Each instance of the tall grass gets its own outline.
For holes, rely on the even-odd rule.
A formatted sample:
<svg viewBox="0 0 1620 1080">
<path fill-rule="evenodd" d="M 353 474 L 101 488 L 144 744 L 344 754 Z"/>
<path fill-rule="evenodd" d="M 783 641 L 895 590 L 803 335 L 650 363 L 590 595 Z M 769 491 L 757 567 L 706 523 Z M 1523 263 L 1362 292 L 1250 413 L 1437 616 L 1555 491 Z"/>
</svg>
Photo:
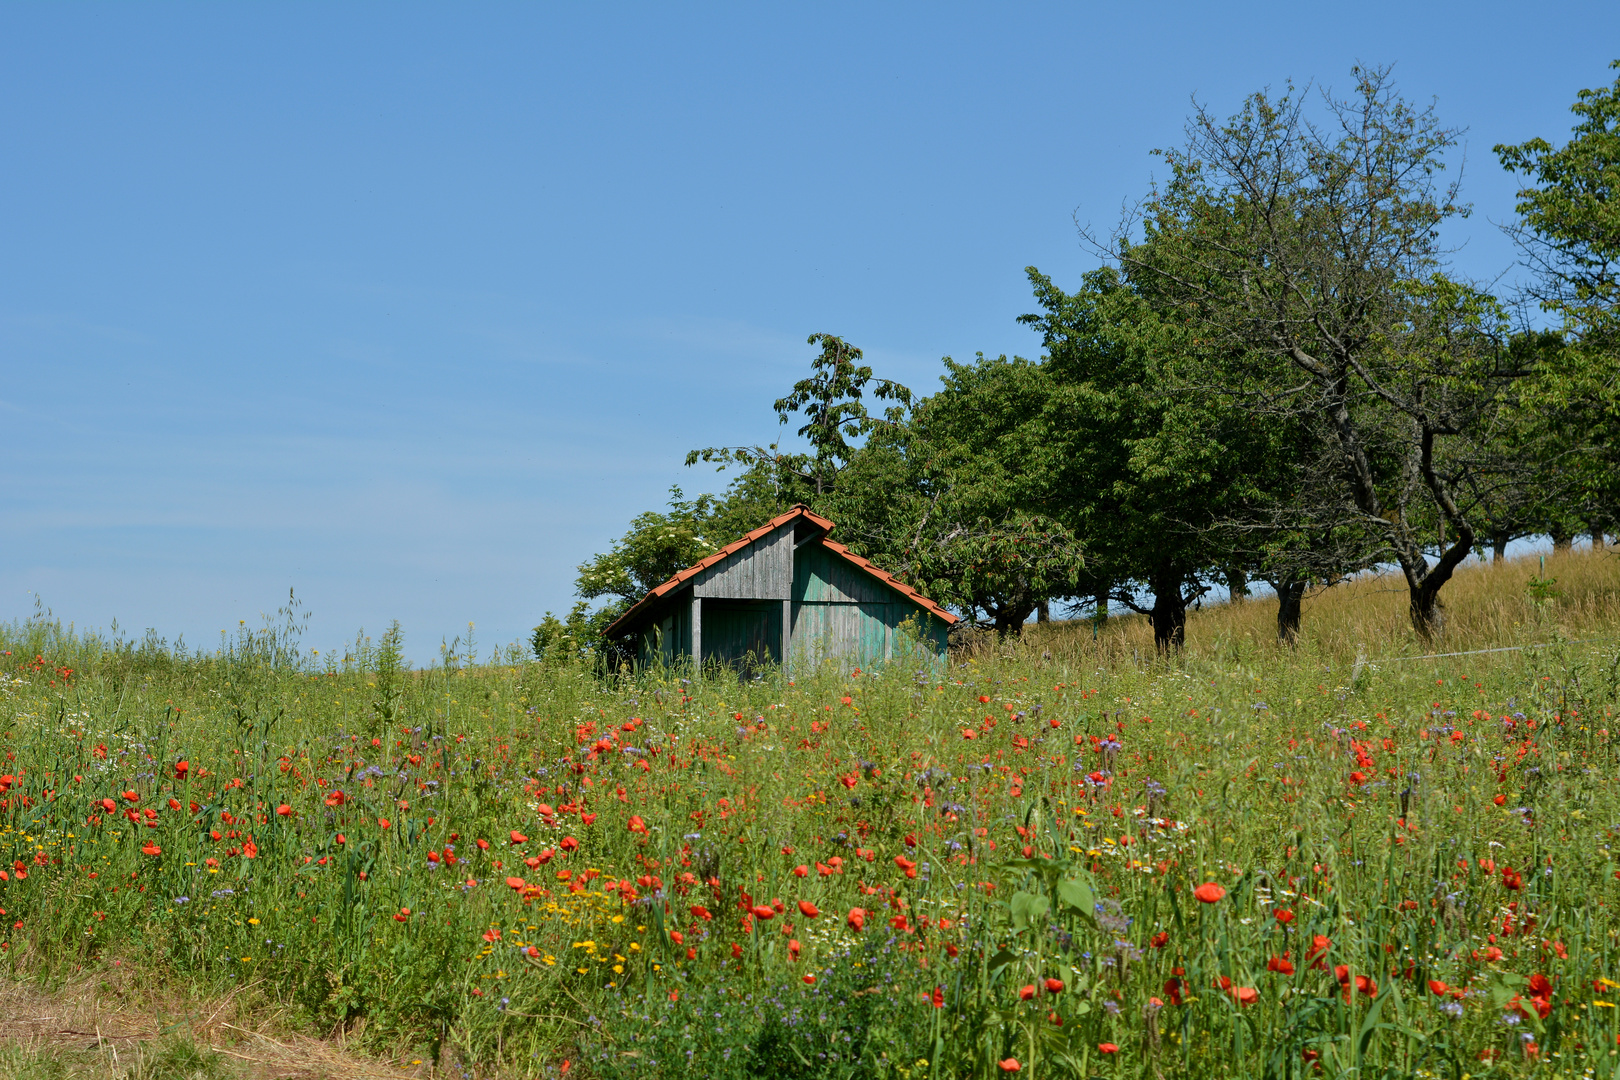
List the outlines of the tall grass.
<svg viewBox="0 0 1620 1080">
<path fill-rule="evenodd" d="M 292 650 L 282 622 L 201 653 L 72 633 L 43 614 L 3 631 L 0 785 L 0 962 L 11 979 L 76 979 L 116 960 L 159 979 L 272 1004 L 303 1027 L 455 1075 L 752 1076 L 1069 1076 L 1527 1075 L 1538 1070 L 1614 1072 L 1620 978 L 1620 871 L 1610 849 L 1620 810 L 1614 564 L 1599 555 L 1548 559 L 1557 588 L 1526 592 L 1529 565 L 1471 570 L 1454 582 L 1447 653 L 1531 643 L 1541 648 L 1422 659 L 1404 627 L 1404 597 L 1371 580 L 1340 586 L 1310 603 L 1299 649 L 1279 648 L 1262 600 L 1195 612 L 1183 655 L 1161 660 L 1134 621 L 1044 627 L 943 670 L 799 671 L 793 681 L 671 670 L 606 681 L 583 669 L 523 662 L 407 670 L 392 643 L 318 659 Z"/>
<path fill-rule="evenodd" d="M 1620 551 L 1580 549 L 1463 566 L 1440 593 L 1448 621 L 1442 639 L 1425 643 L 1411 628 L 1405 582 L 1398 572 L 1370 574 L 1306 593 L 1297 654 L 1344 664 L 1359 656 L 1368 660 L 1534 644 L 1611 631 L 1620 626 Z M 1274 598 L 1259 596 L 1236 601 L 1212 603 L 1188 612 L 1186 654 L 1203 658 L 1279 649 Z M 1118 614 L 1095 629 L 1090 620 L 1030 626 L 1026 644 L 1082 662 L 1113 664 L 1139 662 L 1154 651 L 1152 630 L 1143 616 Z"/>
</svg>

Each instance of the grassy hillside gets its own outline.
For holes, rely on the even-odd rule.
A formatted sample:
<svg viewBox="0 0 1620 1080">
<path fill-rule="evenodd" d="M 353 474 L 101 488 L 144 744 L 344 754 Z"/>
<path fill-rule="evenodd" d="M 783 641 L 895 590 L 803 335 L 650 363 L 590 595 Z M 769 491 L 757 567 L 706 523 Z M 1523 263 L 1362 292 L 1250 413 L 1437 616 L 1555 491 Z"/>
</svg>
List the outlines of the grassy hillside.
<svg viewBox="0 0 1620 1080">
<path fill-rule="evenodd" d="M 1366 576 L 1306 594 L 1298 655 L 1332 663 L 1352 663 L 1358 654 L 1372 660 L 1542 643 L 1615 632 L 1620 626 L 1620 548 L 1596 553 L 1582 549 L 1462 567 L 1441 593 L 1449 621 L 1440 642 L 1425 643 L 1413 632 L 1407 613 L 1407 590 L 1399 572 Z M 1265 657 L 1277 651 L 1276 601 L 1269 597 L 1214 603 L 1188 612 L 1187 655 L 1200 658 Z M 1030 627 L 1029 644 L 1080 663 L 1116 664 L 1137 661 L 1153 652 L 1152 630 L 1143 616 L 1115 614 L 1094 637 L 1090 620 Z"/>
<path fill-rule="evenodd" d="M 580 669 L 521 663 L 409 672 L 377 648 L 317 667 L 278 632 L 245 633 L 218 653 L 192 656 L 73 634 L 46 618 L 6 628 L 0 706 L 0 991 L 43 1016 L 124 1016 L 120 1058 L 49 1027 L 0 1026 L 0 1065 L 15 1074 L 156 1075 L 318 1075 L 567 1076 L 998 1077 L 1012 1071 L 1057 1076 L 1508 1076 L 1614 1070 L 1620 1037 L 1620 865 L 1610 849 L 1620 810 L 1615 559 L 1578 553 L 1549 560 L 1540 599 L 1527 586 L 1535 561 L 1465 571 L 1450 590 L 1450 653 L 1531 643 L 1539 648 L 1423 659 L 1404 622 L 1404 596 L 1388 582 L 1356 581 L 1309 601 L 1299 650 L 1278 648 L 1268 601 L 1208 607 L 1192 616 L 1184 655 L 1161 661 L 1138 620 L 1044 626 L 941 671 L 803 672 L 791 683 L 669 671 L 605 682 Z"/>
</svg>

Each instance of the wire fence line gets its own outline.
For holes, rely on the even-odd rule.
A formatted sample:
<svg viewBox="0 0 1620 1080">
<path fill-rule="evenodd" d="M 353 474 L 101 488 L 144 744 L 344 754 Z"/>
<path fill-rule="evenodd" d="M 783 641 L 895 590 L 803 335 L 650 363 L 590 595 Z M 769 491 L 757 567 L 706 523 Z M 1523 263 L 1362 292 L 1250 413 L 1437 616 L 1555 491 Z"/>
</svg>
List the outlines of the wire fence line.
<svg viewBox="0 0 1620 1080">
<path fill-rule="evenodd" d="M 1528 645 L 1502 647 L 1437 654 L 1423 654 L 1406 656 L 1386 657 L 1374 662 L 1379 663 L 1423 659 L 1435 659 L 1544 648 L 1560 645 L 1572 646 L 1604 642 L 1604 638 L 1564 642 L 1551 642 Z"/>
</svg>

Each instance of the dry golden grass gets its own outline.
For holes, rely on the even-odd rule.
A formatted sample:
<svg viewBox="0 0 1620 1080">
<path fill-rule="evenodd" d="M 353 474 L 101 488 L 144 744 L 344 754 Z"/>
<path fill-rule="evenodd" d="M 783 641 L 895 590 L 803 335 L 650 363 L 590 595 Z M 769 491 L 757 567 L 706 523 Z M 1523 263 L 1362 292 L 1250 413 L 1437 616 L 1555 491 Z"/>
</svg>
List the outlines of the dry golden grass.
<svg viewBox="0 0 1620 1080">
<path fill-rule="evenodd" d="M 1425 643 L 1410 627 L 1405 580 L 1397 573 L 1370 575 L 1306 595 L 1297 655 L 1316 656 L 1337 663 L 1351 663 L 1358 655 L 1370 660 L 1536 644 L 1614 634 L 1620 627 L 1620 548 L 1596 552 L 1584 549 L 1546 555 L 1544 571 L 1537 555 L 1461 568 L 1440 594 L 1448 622 L 1442 639 Z M 1094 634 L 1090 621 L 1081 620 L 1030 627 L 1020 648 L 1038 650 L 1067 661 L 1106 667 L 1143 660 L 1155 654 L 1152 633 L 1145 616 L 1114 616 Z M 1277 643 L 1275 600 L 1268 596 L 1207 605 L 1188 614 L 1186 653 L 1189 657 L 1253 656 L 1287 651 Z M 1542 576 L 1551 581 L 1546 599 L 1536 599 L 1529 581 Z"/>
<path fill-rule="evenodd" d="M 431 1066 L 396 1066 L 350 1054 L 341 1044 L 288 1032 L 277 1022 L 283 1018 L 253 995 L 251 984 L 223 997 L 196 1000 L 181 992 L 147 986 L 126 969 L 105 970 L 46 990 L 37 983 L 0 980 L 0 1076 L 10 1080 L 308 1080 L 403 1080 L 434 1075 Z"/>
</svg>

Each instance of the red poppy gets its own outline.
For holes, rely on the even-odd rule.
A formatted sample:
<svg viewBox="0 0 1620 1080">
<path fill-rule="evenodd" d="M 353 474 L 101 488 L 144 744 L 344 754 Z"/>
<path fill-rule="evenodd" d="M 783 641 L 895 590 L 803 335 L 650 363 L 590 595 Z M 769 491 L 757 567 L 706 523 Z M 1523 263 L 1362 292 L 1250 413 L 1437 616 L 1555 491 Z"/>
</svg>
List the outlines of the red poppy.
<svg viewBox="0 0 1620 1080">
<path fill-rule="evenodd" d="M 510 832 L 510 842 L 514 845 L 520 845 L 526 843 L 528 839 L 524 834 L 515 829 Z"/>
<path fill-rule="evenodd" d="M 1150 947 L 1155 949 L 1162 948 L 1168 944 L 1169 936 L 1167 931 L 1160 931 L 1151 938 L 1149 942 Z"/>
<path fill-rule="evenodd" d="M 863 930 L 867 914 L 863 908 L 857 907 L 853 907 L 850 911 L 847 917 L 847 925 L 853 930 L 858 932 Z"/>
<path fill-rule="evenodd" d="M 691 905 L 690 912 L 694 917 L 705 920 L 712 920 L 712 915 L 703 905 Z"/>
<path fill-rule="evenodd" d="M 776 913 L 770 906 L 764 905 L 754 905 L 750 910 L 753 916 L 761 920 L 768 920 L 773 918 Z"/>
<path fill-rule="evenodd" d="M 816 976 L 813 974 L 807 973 L 802 976 L 802 981 L 808 984 L 814 984 L 816 981 Z"/>
<path fill-rule="evenodd" d="M 346 800 L 346 794 L 340 790 L 333 790 L 327 794 L 324 801 L 325 805 L 329 807 L 341 806 Z"/>
<path fill-rule="evenodd" d="M 1274 911 L 1275 920 L 1285 925 L 1291 923 L 1294 919 L 1294 914 L 1291 910 L 1279 908 Z"/>
<path fill-rule="evenodd" d="M 998 1063 L 1000 1069 L 1005 1072 L 1017 1072 L 1021 1070 L 1021 1066 L 1017 1059 L 1010 1057 L 1002 1060 Z"/>
<path fill-rule="evenodd" d="M 1045 980 L 1044 985 L 1047 992 L 1053 994 L 1061 993 L 1064 989 L 1064 984 L 1062 980 L 1050 977 Z"/>
<path fill-rule="evenodd" d="M 1037 989 L 1035 985 L 1031 984 L 1022 987 L 1019 991 L 1019 996 L 1020 1000 L 1030 1000 L 1035 996 Z"/>
<path fill-rule="evenodd" d="M 1111 1055 L 1117 1053 L 1119 1048 L 1116 1044 L 1109 1042 L 1098 1043 L 1098 1048 L 1099 1052 L 1105 1055 Z"/>
<path fill-rule="evenodd" d="M 1431 992 L 1437 996 L 1443 996 L 1449 989 L 1448 985 L 1443 981 L 1435 979 L 1428 980 L 1428 986 Z"/>
<path fill-rule="evenodd" d="M 282 804 L 277 807 L 276 812 L 278 816 L 288 817 L 292 815 L 293 811 L 290 805 Z"/>
<path fill-rule="evenodd" d="M 1211 904 L 1218 902 L 1226 896 L 1226 889 L 1215 882 L 1208 882 L 1197 887 L 1194 891 L 1195 898 L 1204 903 Z"/>
<path fill-rule="evenodd" d="M 523 878 L 509 875 L 506 879 L 506 883 L 509 888 L 520 891 L 525 888 L 525 882 Z"/>
<path fill-rule="evenodd" d="M 627 823 L 627 828 L 629 832 L 646 834 L 648 830 L 646 824 L 642 818 L 637 815 L 632 815 Z"/>
<path fill-rule="evenodd" d="M 1295 967 L 1285 955 L 1281 957 L 1271 957 L 1268 961 L 1267 970 L 1285 975 L 1292 975 L 1295 971 Z"/>
<path fill-rule="evenodd" d="M 805 900 L 800 900 L 796 904 L 803 917 L 812 919 L 818 917 L 820 913 L 818 907 L 812 902 Z"/>
<path fill-rule="evenodd" d="M 132 803 L 138 801 L 139 797 L 138 793 L 133 790 L 128 790 L 123 793 L 124 799 Z"/>
<path fill-rule="evenodd" d="M 161 854 L 161 848 L 156 844 L 150 841 L 141 847 L 141 851 L 148 856 L 155 857 Z"/>
</svg>

